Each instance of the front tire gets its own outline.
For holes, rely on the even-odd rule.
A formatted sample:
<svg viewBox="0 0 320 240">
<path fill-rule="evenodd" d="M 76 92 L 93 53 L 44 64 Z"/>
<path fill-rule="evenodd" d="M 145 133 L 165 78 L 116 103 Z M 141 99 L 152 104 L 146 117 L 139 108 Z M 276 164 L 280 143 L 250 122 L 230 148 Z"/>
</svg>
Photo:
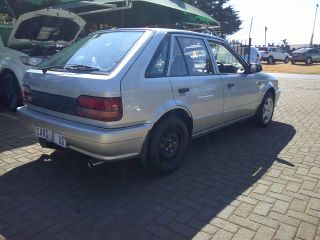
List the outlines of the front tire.
<svg viewBox="0 0 320 240">
<path fill-rule="evenodd" d="M 312 65 L 313 63 L 313 61 L 311 57 L 307 58 L 305 63 L 308 65 Z"/>
<path fill-rule="evenodd" d="M 17 107 L 21 105 L 22 103 L 22 97 L 20 87 L 17 79 L 14 75 L 9 73 L 10 74 L 6 74 L 3 79 L 4 85 L 4 99 L 6 106 L 7 107 L 12 111 L 16 111 Z"/>
<path fill-rule="evenodd" d="M 267 92 L 264 97 L 257 111 L 255 116 L 255 120 L 258 126 L 261 127 L 265 127 L 269 125 L 272 120 L 274 109 L 275 101 L 275 97 L 273 93 L 271 92 Z"/>
<path fill-rule="evenodd" d="M 150 139 L 149 145 L 147 151 L 147 158 L 146 162 L 148 166 L 148 168 L 154 172 L 162 174 L 168 174 L 173 172 L 179 167 L 181 163 L 189 141 L 189 132 L 185 123 L 181 119 L 177 117 L 172 115 L 167 117 L 159 122 L 155 127 L 152 132 Z"/>
<path fill-rule="evenodd" d="M 269 56 L 267 60 L 268 64 L 273 64 L 274 62 L 274 58 L 271 56 Z"/>
</svg>

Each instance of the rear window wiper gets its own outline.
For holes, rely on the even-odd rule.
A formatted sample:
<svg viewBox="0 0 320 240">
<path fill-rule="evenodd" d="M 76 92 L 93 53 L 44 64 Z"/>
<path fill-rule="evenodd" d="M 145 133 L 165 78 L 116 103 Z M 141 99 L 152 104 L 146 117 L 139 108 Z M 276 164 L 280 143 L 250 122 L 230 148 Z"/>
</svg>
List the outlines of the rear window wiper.
<svg viewBox="0 0 320 240">
<path fill-rule="evenodd" d="M 57 68 L 69 70 L 74 70 L 91 71 L 98 71 L 101 69 L 85 65 L 75 64 L 68 64 L 66 65 L 55 65 L 42 68 L 37 68 L 40 69 L 45 74 L 48 70 Z"/>
</svg>

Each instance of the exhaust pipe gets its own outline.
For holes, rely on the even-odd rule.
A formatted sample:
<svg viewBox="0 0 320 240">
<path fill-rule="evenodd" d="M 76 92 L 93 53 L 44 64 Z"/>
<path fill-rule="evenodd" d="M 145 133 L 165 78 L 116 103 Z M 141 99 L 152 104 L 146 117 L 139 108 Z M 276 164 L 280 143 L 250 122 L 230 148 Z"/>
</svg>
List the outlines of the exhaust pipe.
<svg viewBox="0 0 320 240">
<path fill-rule="evenodd" d="M 94 168 L 96 166 L 104 163 L 104 161 L 100 161 L 90 160 L 88 162 L 88 167 L 90 168 Z"/>
</svg>

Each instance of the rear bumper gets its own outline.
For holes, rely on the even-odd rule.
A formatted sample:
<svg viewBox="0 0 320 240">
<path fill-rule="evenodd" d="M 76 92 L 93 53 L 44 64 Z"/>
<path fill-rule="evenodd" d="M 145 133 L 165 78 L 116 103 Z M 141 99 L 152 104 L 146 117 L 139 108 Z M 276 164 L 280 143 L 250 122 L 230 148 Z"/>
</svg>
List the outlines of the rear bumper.
<svg viewBox="0 0 320 240">
<path fill-rule="evenodd" d="M 24 126 L 31 130 L 33 130 L 35 126 L 46 128 L 63 135 L 67 142 L 67 147 L 92 157 L 104 160 L 118 160 L 133 157 L 139 155 L 146 137 L 152 126 L 151 124 L 143 124 L 137 126 L 113 129 L 106 129 L 73 122 L 58 118 L 32 110 L 25 106 L 18 108 L 17 114 L 20 120 Z"/>
<path fill-rule="evenodd" d="M 275 103 L 276 105 L 278 101 L 281 94 L 281 89 L 278 89 L 275 94 Z"/>
</svg>

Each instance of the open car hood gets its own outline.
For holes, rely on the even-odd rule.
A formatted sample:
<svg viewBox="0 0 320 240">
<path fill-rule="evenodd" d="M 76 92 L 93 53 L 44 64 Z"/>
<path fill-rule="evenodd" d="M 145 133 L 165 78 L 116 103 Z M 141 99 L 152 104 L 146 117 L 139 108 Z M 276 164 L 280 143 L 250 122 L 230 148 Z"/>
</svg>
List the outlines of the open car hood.
<svg viewBox="0 0 320 240">
<path fill-rule="evenodd" d="M 16 22 L 10 36 L 8 40 L 8 46 L 27 46 L 33 45 L 47 47 L 51 46 L 58 45 L 68 46 L 73 43 L 86 24 L 86 22 L 80 17 L 73 13 L 69 12 L 59 9 L 48 8 L 24 14 L 19 17 Z"/>
</svg>

